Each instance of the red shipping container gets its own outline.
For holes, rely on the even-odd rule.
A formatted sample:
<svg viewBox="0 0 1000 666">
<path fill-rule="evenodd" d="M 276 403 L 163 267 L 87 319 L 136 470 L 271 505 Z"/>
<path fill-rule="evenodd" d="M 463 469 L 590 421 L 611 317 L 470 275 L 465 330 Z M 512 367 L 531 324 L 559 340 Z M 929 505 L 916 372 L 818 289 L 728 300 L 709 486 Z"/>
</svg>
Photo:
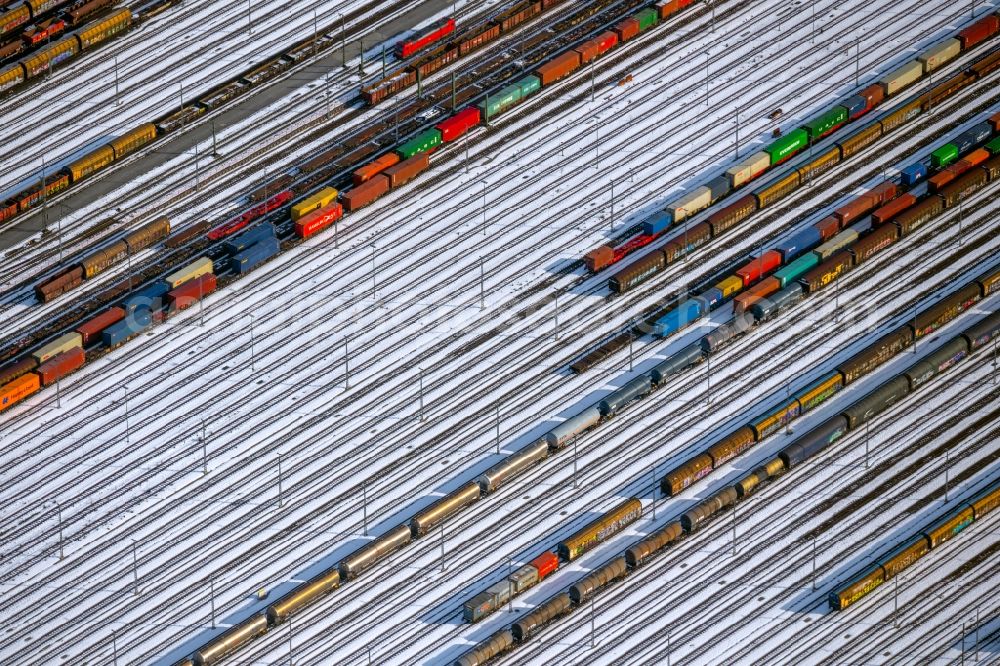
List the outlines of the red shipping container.
<svg viewBox="0 0 1000 666">
<path fill-rule="evenodd" d="M 1000 31 L 1000 20 L 995 14 L 989 14 L 958 33 L 958 37 L 962 45 L 963 50 L 968 49 L 980 43 Z"/>
<path fill-rule="evenodd" d="M 352 179 L 355 186 L 361 185 L 369 180 L 389 167 L 399 162 L 401 158 L 394 152 L 390 152 L 363 166 L 353 172 Z"/>
<path fill-rule="evenodd" d="M 749 289 L 733 298 L 733 308 L 734 314 L 740 314 L 744 312 L 754 303 L 776 292 L 781 289 L 781 283 L 776 277 L 770 277 L 763 280 Z"/>
<path fill-rule="evenodd" d="M 905 193 L 891 202 L 879 208 L 872 213 L 872 219 L 874 224 L 878 225 L 883 224 L 889 221 L 901 212 L 916 203 L 917 199 L 913 194 Z"/>
<path fill-rule="evenodd" d="M 549 550 L 530 561 L 530 564 L 536 568 L 540 580 L 555 571 L 558 567 L 559 563 L 559 559 L 557 555 Z"/>
<path fill-rule="evenodd" d="M 602 246 L 585 253 L 584 261 L 588 269 L 593 273 L 597 273 L 605 267 L 613 263 L 614 253 L 613 249 L 608 246 Z"/>
<path fill-rule="evenodd" d="M 478 107 L 472 106 L 462 110 L 434 126 L 441 131 L 442 141 L 449 142 L 458 138 L 480 122 L 480 111 Z"/>
<path fill-rule="evenodd" d="M 840 229 L 840 222 L 836 217 L 830 216 L 813 225 L 820 233 L 822 240 L 825 241 L 833 237 Z"/>
<path fill-rule="evenodd" d="M 763 253 L 760 257 L 753 259 L 734 273 L 743 280 L 744 287 L 748 287 L 763 275 L 773 270 L 781 265 L 782 257 L 781 253 L 775 250 L 771 250 Z"/>
<path fill-rule="evenodd" d="M 618 42 L 618 38 L 617 33 L 610 31 L 599 34 L 595 39 L 598 45 L 599 53 L 602 54 L 614 47 Z"/>
<path fill-rule="evenodd" d="M 85 355 L 82 347 L 75 347 L 62 353 L 58 354 L 39 366 L 37 370 L 43 386 L 49 386 L 53 384 L 58 380 L 79 368 L 85 363 Z"/>
<path fill-rule="evenodd" d="M 175 289 L 167 293 L 166 298 L 168 309 L 171 312 L 183 310 L 193 305 L 216 289 L 217 283 L 216 276 L 212 273 L 207 273 L 196 278 L 183 283 Z M 305 216 L 300 220 L 304 220 L 309 216 Z"/>
<path fill-rule="evenodd" d="M 578 69 L 580 65 L 580 54 L 576 51 L 567 51 L 541 64 L 535 69 L 535 73 L 539 78 L 543 86 L 549 85 Z"/>
<path fill-rule="evenodd" d="M 598 56 L 600 52 L 600 50 L 597 39 L 593 39 L 584 42 L 572 49 L 580 54 L 581 63 L 585 63 L 589 62 Z"/>
<path fill-rule="evenodd" d="M 871 189 L 867 194 L 873 199 L 872 207 L 876 207 L 892 200 L 897 195 L 897 187 L 895 183 L 891 181 L 886 181 Z"/>
<path fill-rule="evenodd" d="M 338 201 L 333 204 L 309 213 L 298 220 L 294 226 L 295 233 L 301 238 L 307 238 L 328 227 L 342 217 L 343 207 Z"/>
<path fill-rule="evenodd" d="M 619 41 L 624 42 L 633 38 L 640 33 L 640 25 L 638 20 L 633 18 L 629 18 L 616 25 L 613 29 L 616 34 L 617 34 Z"/>
<path fill-rule="evenodd" d="M 342 202 L 345 209 L 349 212 L 356 210 L 369 204 L 389 190 L 389 179 L 383 174 L 377 174 L 362 184 L 351 189 L 342 194 Z"/>
<path fill-rule="evenodd" d="M 842 228 L 871 211 L 875 206 L 875 201 L 869 194 L 865 194 L 836 209 L 833 214 L 838 220 Z"/>
<path fill-rule="evenodd" d="M 867 108 L 870 109 L 884 100 L 885 94 L 884 88 L 881 84 L 875 83 L 857 93 L 867 101 Z"/>
<path fill-rule="evenodd" d="M 1000 112 L 988 117 L 988 121 L 992 126 L 994 131 L 996 132 L 1000 131 Z"/>
<path fill-rule="evenodd" d="M 429 152 L 420 152 L 412 157 L 386 169 L 382 174 L 389 179 L 390 187 L 395 188 L 401 186 L 429 167 Z"/>
<path fill-rule="evenodd" d="M 124 319 L 125 313 L 123 309 L 116 306 L 92 318 L 78 326 L 75 331 L 81 334 L 82 338 L 82 343 L 85 347 L 93 342 L 99 342 L 101 332 L 107 327 Z"/>
</svg>

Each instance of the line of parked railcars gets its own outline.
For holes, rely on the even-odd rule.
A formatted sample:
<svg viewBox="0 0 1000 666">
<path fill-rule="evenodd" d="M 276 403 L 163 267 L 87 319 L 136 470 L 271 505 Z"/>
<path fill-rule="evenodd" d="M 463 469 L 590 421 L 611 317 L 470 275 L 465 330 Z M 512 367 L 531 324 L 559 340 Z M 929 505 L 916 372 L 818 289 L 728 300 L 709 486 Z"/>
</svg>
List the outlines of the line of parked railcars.
<svg viewBox="0 0 1000 666">
<path fill-rule="evenodd" d="M 45 279 L 35 287 L 35 294 L 39 302 L 47 302 L 80 285 L 85 280 L 91 279 L 102 273 L 114 265 L 126 260 L 132 255 L 166 238 L 170 232 L 170 220 L 165 217 L 160 217 L 127 234 L 120 240 L 84 256 L 79 262 L 64 268 L 51 277 Z"/>
<path fill-rule="evenodd" d="M 388 97 L 417 83 L 418 79 L 422 79 L 478 49 L 500 38 L 525 22 L 538 16 L 563 0 L 525 0 L 496 14 L 485 21 L 465 28 L 459 32 L 455 32 L 453 19 L 450 28 L 417 48 L 417 42 L 447 27 L 446 23 L 436 24 L 421 32 L 416 42 L 404 41 L 396 44 L 396 55 L 401 58 L 408 58 L 422 48 L 440 41 L 450 35 L 454 37 L 424 56 L 388 74 L 376 82 L 361 87 L 361 97 L 367 105 L 375 105 Z"/>
<path fill-rule="evenodd" d="M 22 358 L 11 361 L 0 367 L 0 411 L 7 409 L 83 366 L 89 349 L 102 347 L 113 350 L 171 315 L 194 305 L 216 289 L 217 283 L 213 260 L 201 257 L 167 275 L 162 279 L 128 294 L 118 303 L 105 309 L 76 326 L 73 330 L 57 336 Z M 260 262 L 261 244 L 268 248 L 266 235 L 256 232 L 261 237 L 230 248 L 230 267 L 234 273 L 245 272 Z M 104 270 L 103 262 L 109 255 L 107 249 L 89 257 L 92 261 L 76 266 L 76 270 Z M 146 227 L 145 234 L 159 234 L 161 230 Z M 135 242 L 146 242 L 134 234 Z"/>
<path fill-rule="evenodd" d="M 79 0 L 76 2 L 68 4 L 61 10 L 49 15 L 46 10 L 34 14 L 31 20 L 17 37 L 9 37 L 7 42 L 0 43 L 0 61 L 9 60 L 31 48 L 60 36 L 68 29 L 79 26 L 83 21 L 108 8 L 113 4 L 115 0 L 91 0 L 87 2 Z M 10 24 L 4 23 L 4 18 L 0 15 L 0 29 Z"/>
<path fill-rule="evenodd" d="M 827 285 L 841 275 L 868 260 L 879 251 L 916 231 L 944 209 L 954 207 L 1000 175 L 1000 137 L 975 150 L 975 146 L 1000 130 L 1000 113 L 986 121 L 975 125 L 945 145 L 962 147 L 957 156 L 971 150 L 967 156 L 927 179 L 928 167 L 920 161 L 901 170 L 900 184 L 888 180 L 834 210 L 833 214 L 777 242 L 774 247 L 755 256 L 713 286 L 676 304 L 663 314 L 651 319 L 650 329 L 655 335 L 668 336 L 696 322 L 713 310 L 731 303 L 735 317 L 705 337 L 708 350 L 713 351 L 750 327 L 753 323 Z M 910 193 L 901 193 L 902 187 L 913 187 L 924 179 L 928 181 L 930 194 L 921 199 Z M 714 235 L 707 231 L 696 241 L 688 241 L 689 246 L 701 245 Z M 642 280 L 645 275 L 636 271 L 627 279 Z M 940 175 L 948 175 L 948 180 L 937 180 Z"/>
<path fill-rule="evenodd" d="M 1000 14 L 989 14 L 950 38 L 930 47 L 914 59 L 755 153 L 745 158 L 722 174 L 673 201 L 643 223 L 641 233 L 617 247 L 603 245 L 585 254 L 584 262 L 589 271 L 596 273 L 616 263 L 635 251 L 650 244 L 668 231 L 810 147 L 845 124 L 859 119 L 885 100 L 898 94 L 960 55 L 1000 33 Z M 770 206 L 800 186 L 872 144 L 884 134 L 907 122 L 973 82 L 1000 67 L 1000 54 L 994 53 L 967 69 L 932 87 L 917 99 L 834 144 L 828 149 L 785 177 L 730 204 L 690 230 L 691 236 L 697 238 L 732 228 L 757 210 Z M 625 276 L 642 275 L 647 278 L 658 272 L 654 265 L 683 253 L 685 249 L 678 240 L 673 247 L 655 251 L 626 270 Z"/>
<path fill-rule="evenodd" d="M 565 539 L 557 544 L 555 552 L 547 551 L 502 580 L 474 596 L 463 604 L 463 618 L 470 623 L 478 622 L 558 569 L 560 562 L 572 562 L 589 550 L 606 541 L 639 519 L 642 514 L 642 503 L 635 497 L 622 501 L 610 510 L 594 519 Z M 546 440 L 539 440 L 531 449 L 547 448 Z M 479 479 L 481 488 L 485 488 L 489 481 L 485 475 Z"/>
<path fill-rule="evenodd" d="M 623 552 L 611 558 L 576 581 L 566 590 L 552 596 L 509 627 L 499 630 L 454 661 L 455 666 L 480 666 L 533 637 L 548 623 L 579 608 L 603 589 L 622 580 L 687 534 L 695 532 L 711 518 L 745 498 L 770 481 L 817 455 L 842 436 L 895 404 L 901 381 L 909 386 L 914 377 L 920 378 L 911 390 L 924 385 L 929 378 L 946 370 L 996 339 L 1000 339 L 1000 313 L 994 313 L 942 345 L 942 350 L 958 346 L 965 349 L 928 377 L 927 360 L 918 363 L 854 403 L 833 419 L 838 421 L 838 433 L 835 437 L 825 422 L 780 451 L 778 455 L 742 477 L 736 483 L 721 490 L 646 537 L 634 543 Z M 960 511 L 932 526 L 930 531 L 939 542 L 951 537 L 967 525 L 975 516 L 974 506 L 964 506 Z M 983 513 L 1000 505 L 1000 492 L 994 490 L 977 499 Z"/>
<path fill-rule="evenodd" d="M 917 535 L 908 539 L 895 549 L 875 559 L 874 563 L 867 566 L 847 583 L 830 592 L 827 599 L 832 610 L 843 610 L 852 605 L 881 585 L 889 581 L 932 551 L 953 538 L 970 525 L 981 520 L 990 513 L 1000 508 L 1000 480 L 996 480 L 987 489 L 976 494 L 971 500 L 960 502 L 959 506 L 929 525 Z"/>
</svg>

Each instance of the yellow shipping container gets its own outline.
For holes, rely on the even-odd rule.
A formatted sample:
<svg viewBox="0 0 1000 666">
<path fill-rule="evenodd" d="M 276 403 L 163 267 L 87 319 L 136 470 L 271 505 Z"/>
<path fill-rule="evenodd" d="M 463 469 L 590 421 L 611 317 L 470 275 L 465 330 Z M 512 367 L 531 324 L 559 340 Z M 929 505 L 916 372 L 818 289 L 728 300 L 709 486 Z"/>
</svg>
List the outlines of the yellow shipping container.
<svg viewBox="0 0 1000 666">
<path fill-rule="evenodd" d="M 80 30 L 77 34 L 84 50 L 96 44 L 106 41 L 112 37 L 128 29 L 132 21 L 132 12 L 128 9 L 121 9 L 102 20 Z"/>
<path fill-rule="evenodd" d="M 743 287 L 743 283 L 742 279 L 736 276 L 731 276 L 714 285 L 722 292 L 723 297 L 725 298 L 740 291 Z"/>
<path fill-rule="evenodd" d="M 203 257 L 184 267 L 166 276 L 164 279 L 173 289 L 186 282 L 206 274 L 213 272 L 213 263 L 211 259 L 207 257 Z"/>
<path fill-rule="evenodd" d="M 82 347 L 82 334 L 75 332 L 71 332 L 63 335 L 42 347 L 31 355 L 39 362 L 39 364 L 43 363 L 56 355 L 70 350 L 75 347 Z"/>
<path fill-rule="evenodd" d="M 126 133 L 109 144 L 114 150 L 116 159 L 120 159 L 124 156 L 133 152 L 140 147 L 153 141 L 156 137 L 156 127 L 151 123 L 147 123 Z"/>
<path fill-rule="evenodd" d="M 335 188 L 326 187 L 314 194 L 307 197 L 291 207 L 291 221 L 297 221 L 305 215 L 327 205 L 337 198 L 338 192 Z"/>
<path fill-rule="evenodd" d="M 95 151 L 86 155 L 82 158 L 73 162 L 68 165 L 74 183 L 105 167 L 113 162 L 115 158 L 113 149 L 109 146 L 103 146 Z"/>
</svg>

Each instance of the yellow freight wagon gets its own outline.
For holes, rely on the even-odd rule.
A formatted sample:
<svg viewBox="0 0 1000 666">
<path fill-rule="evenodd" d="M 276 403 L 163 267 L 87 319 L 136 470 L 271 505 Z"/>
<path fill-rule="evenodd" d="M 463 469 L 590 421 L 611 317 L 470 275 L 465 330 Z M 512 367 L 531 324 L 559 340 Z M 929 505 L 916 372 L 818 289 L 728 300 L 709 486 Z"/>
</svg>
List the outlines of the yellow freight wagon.
<svg viewBox="0 0 1000 666">
<path fill-rule="evenodd" d="M 104 146 L 67 165 L 74 183 L 111 164 L 114 160 L 114 150 L 109 146 Z"/>
<path fill-rule="evenodd" d="M 144 145 L 148 144 L 156 138 L 156 128 L 152 123 L 148 123 L 128 132 L 115 140 L 109 144 L 114 150 L 116 159 L 120 159 L 124 156 L 133 152 Z"/>
</svg>

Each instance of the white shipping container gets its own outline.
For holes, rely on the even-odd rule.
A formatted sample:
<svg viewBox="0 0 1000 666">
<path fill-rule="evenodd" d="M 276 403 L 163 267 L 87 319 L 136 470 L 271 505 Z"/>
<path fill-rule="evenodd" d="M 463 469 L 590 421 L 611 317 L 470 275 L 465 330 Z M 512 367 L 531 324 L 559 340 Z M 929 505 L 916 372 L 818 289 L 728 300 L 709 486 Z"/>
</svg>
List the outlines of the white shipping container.
<svg viewBox="0 0 1000 666">
<path fill-rule="evenodd" d="M 919 56 L 918 60 L 923 66 L 925 73 L 931 72 L 958 56 L 961 51 L 961 43 L 957 38 L 952 38 L 933 46 L 928 49 Z"/>
</svg>

